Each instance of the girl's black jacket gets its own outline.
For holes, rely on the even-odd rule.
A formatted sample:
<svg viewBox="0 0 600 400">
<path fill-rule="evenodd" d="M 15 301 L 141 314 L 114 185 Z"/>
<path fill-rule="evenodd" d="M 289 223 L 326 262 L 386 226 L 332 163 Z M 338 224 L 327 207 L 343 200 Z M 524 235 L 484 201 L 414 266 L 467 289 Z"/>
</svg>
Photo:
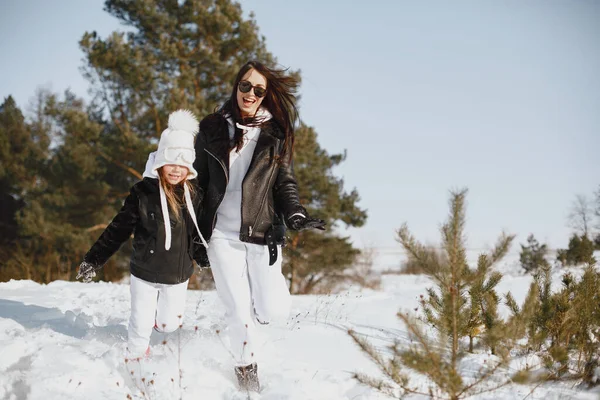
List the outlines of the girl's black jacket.
<svg viewBox="0 0 600 400">
<path fill-rule="evenodd" d="M 85 256 L 83 260 L 97 267 L 103 266 L 108 260 L 133 233 L 133 252 L 131 256 L 130 265 L 131 274 L 148 282 L 168 284 L 177 284 L 186 281 L 193 273 L 193 264 L 194 250 L 198 251 L 202 244 L 197 244 L 197 233 L 188 212 L 184 205 L 180 211 L 180 221 L 176 221 L 175 217 L 171 214 L 171 246 L 169 251 L 165 250 L 165 232 L 159 192 L 159 183 L 157 179 L 145 178 L 133 186 L 122 208 Z M 198 212 L 199 200 L 197 195 L 193 200 L 195 210 L 192 212 Z"/>
</svg>

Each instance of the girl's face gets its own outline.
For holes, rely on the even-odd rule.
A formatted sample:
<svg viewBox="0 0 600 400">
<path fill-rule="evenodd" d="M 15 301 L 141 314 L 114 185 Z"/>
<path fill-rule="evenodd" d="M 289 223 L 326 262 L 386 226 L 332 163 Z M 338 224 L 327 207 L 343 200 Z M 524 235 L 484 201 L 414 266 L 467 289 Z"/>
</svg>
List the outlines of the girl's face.
<svg viewBox="0 0 600 400">
<path fill-rule="evenodd" d="M 265 97 L 258 97 L 255 92 L 256 88 L 267 89 L 267 82 L 266 78 L 254 69 L 250 69 L 243 77 L 239 83 L 248 82 L 253 86 L 248 92 L 244 93 L 240 90 L 240 84 L 238 84 L 237 93 L 237 101 L 242 117 L 253 117 L 257 111 L 264 98 Z M 248 86 L 248 83 L 243 83 L 241 87 Z"/>
<path fill-rule="evenodd" d="M 173 164 L 168 164 L 163 166 L 163 175 L 169 184 L 175 185 L 179 183 L 185 179 L 189 172 L 189 168 Z"/>
</svg>

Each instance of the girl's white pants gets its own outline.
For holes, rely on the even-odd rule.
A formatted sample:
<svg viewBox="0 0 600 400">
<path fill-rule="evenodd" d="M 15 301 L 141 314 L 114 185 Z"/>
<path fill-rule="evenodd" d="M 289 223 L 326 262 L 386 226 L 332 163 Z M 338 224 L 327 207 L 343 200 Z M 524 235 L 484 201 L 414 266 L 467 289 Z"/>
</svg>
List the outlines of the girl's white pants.
<svg viewBox="0 0 600 400">
<path fill-rule="evenodd" d="M 151 283 L 131 275 L 130 283 L 131 299 L 131 312 L 128 330 L 128 351 L 133 357 L 143 355 L 148 347 L 153 327 L 162 332 L 174 332 L 182 323 L 185 306 L 188 281 L 178 284 L 169 284 Z"/>
<path fill-rule="evenodd" d="M 238 366 L 251 364 L 256 360 L 257 344 L 257 323 L 266 324 L 276 319 L 287 319 L 291 303 L 291 297 L 284 277 L 281 271 L 282 254 L 279 246 L 277 262 L 269 267 L 268 247 L 224 238 L 213 238 L 207 250 L 217 292 L 226 308 L 227 329 L 231 352 Z"/>
</svg>

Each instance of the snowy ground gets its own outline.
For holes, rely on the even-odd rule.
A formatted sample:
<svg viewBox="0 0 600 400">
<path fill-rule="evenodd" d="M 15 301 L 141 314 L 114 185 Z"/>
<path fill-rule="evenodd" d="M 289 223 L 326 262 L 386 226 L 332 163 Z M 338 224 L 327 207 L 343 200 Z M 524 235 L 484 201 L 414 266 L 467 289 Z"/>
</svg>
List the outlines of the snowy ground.
<svg viewBox="0 0 600 400">
<path fill-rule="evenodd" d="M 412 310 L 431 282 L 423 276 L 385 275 L 381 291 L 355 289 L 336 295 L 294 296 L 292 312 L 287 322 L 265 328 L 259 371 L 264 388 L 260 394 L 248 395 L 237 390 L 230 357 L 217 330 L 221 329 L 223 309 L 215 292 L 189 291 L 183 330 L 178 334 L 164 335 L 153 333 L 152 344 L 153 355 L 149 360 L 125 363 L 123 354 L 129 308 L 129 288 L 126 284 L 96 283 L 87 284 L 61 281 L 40 285 L 30 281 L 12 281 L 0 284 L 0 399 L 106 399 L 145 398 L 139 393 L 142 388 L 149 399 L 355 399 L 385 399 L 383 395 L 358 384 L 350 375 L 356 371 L 378 375 L 377 369 L 357 347 L 346 333 L 348 327 L 367 334 L 377 343 L 389 343 L 392 335 L 406 341 L 407 334 L 395 316 L 398 310 Z M 570 382 L 537 387 L 512 384 L 492 393 L 478 396 L 479 399 L 598 399 L 598 392 L 581 391 Z M 501 293 L 511 290 L 518 302 L 523 300 L 531 278 L 515 273 L 506 277 L 498 287 Z M 475 370 L 487 356 L 479 354 L 465 361 L 465 369 Z M 498 378 L 506 378 L 512 371 L 505 371 Z M 414 382 L 424 382 L 417 375 Z M 515 366 L 526 361 L 517 359 Z"/>
</svg>

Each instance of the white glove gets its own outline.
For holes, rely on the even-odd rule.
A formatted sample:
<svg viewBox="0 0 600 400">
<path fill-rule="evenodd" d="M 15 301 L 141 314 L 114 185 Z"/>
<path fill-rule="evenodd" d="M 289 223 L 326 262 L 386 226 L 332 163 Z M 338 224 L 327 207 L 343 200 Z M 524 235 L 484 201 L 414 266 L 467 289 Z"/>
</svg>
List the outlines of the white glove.
<svg viewBox="0 0 600 400">
<path fill-rule="evenodd" d="M 80 279 L 81 278 L 84 283 L 88 283 L 92 281 L 92 280 L 96 275 L 96 270 L 100 269 L 100 267 L 98 267 L 85 261 L 83 261 L 80 265 L 79 267 L 79 271 L 76 277 L 76 279 Z"/>
</svg>

